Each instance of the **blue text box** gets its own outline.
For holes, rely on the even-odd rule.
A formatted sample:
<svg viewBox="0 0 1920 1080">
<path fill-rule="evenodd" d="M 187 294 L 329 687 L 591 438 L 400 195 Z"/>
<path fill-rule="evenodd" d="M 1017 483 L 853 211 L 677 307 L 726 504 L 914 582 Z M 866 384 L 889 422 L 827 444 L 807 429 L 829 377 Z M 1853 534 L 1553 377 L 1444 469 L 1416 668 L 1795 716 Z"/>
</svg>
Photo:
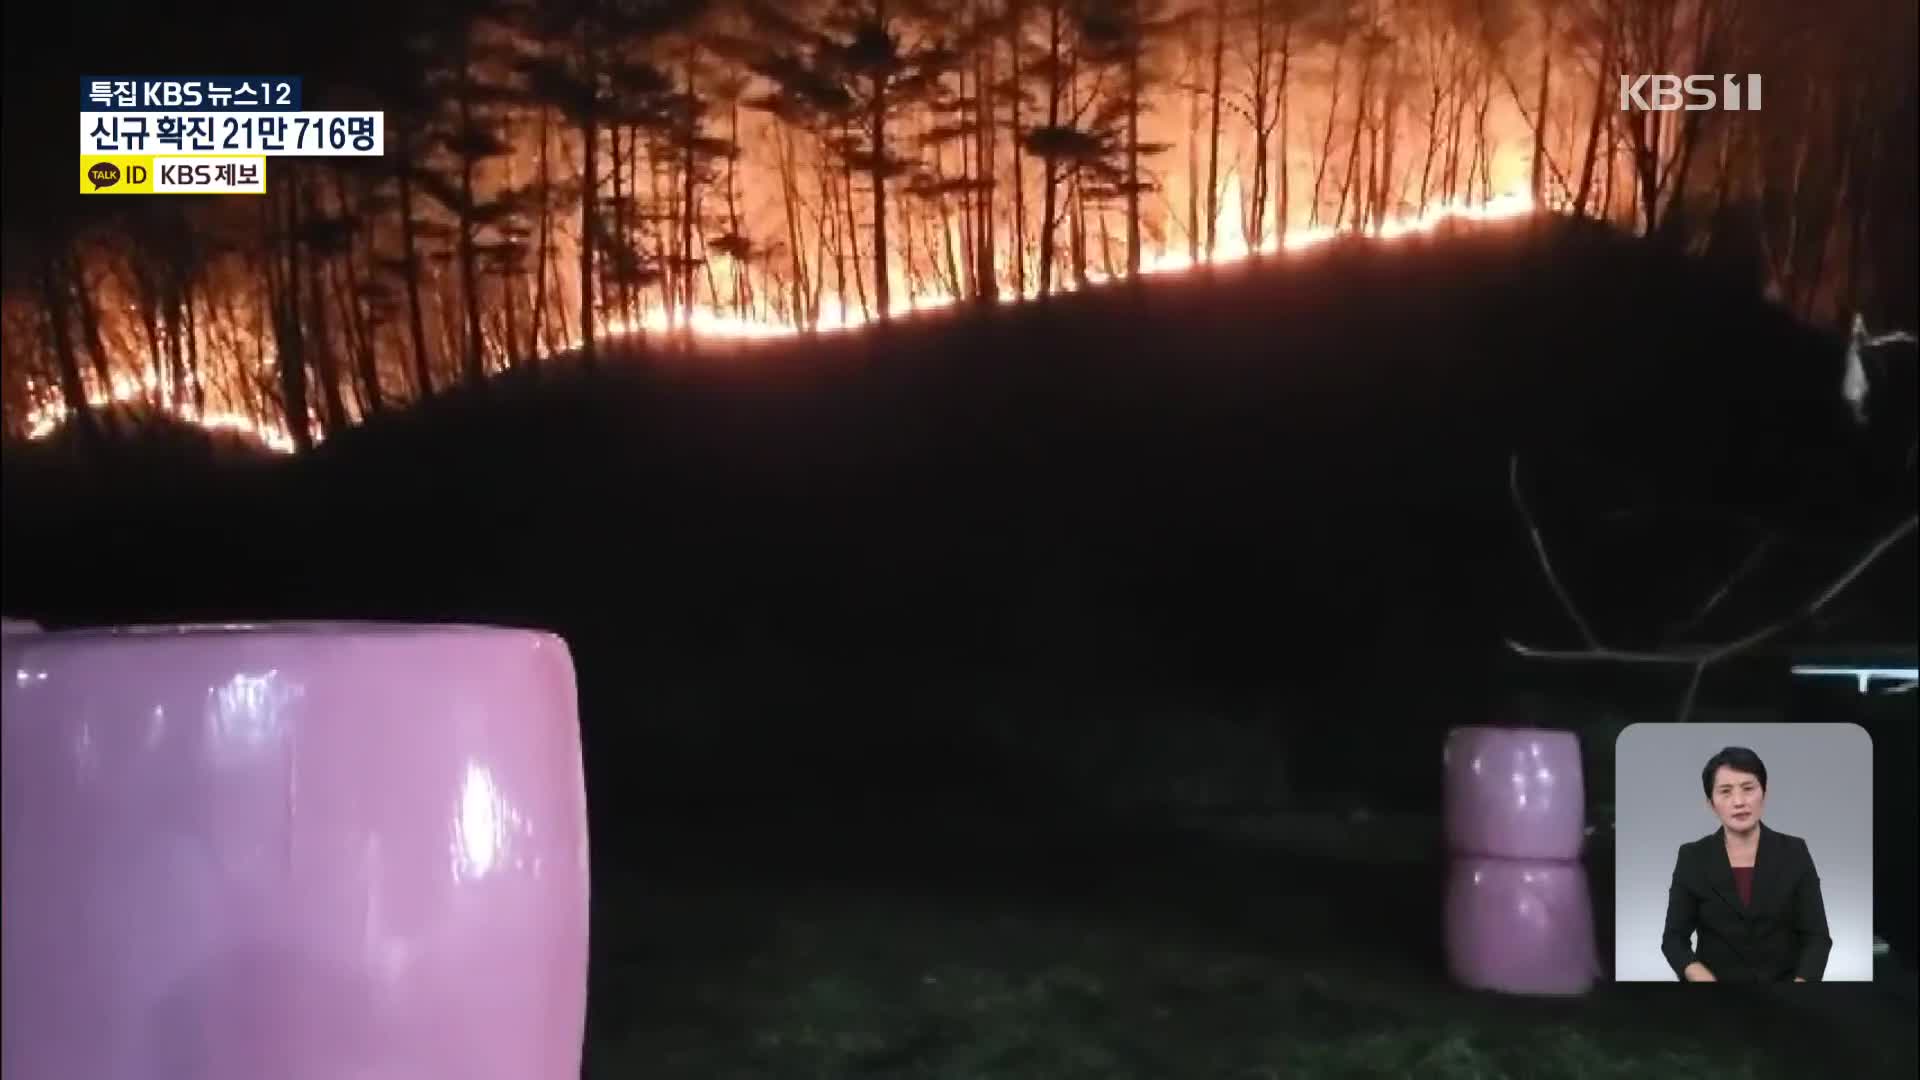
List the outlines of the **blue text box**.
<svg viewBox="0 0 1920 1080">
<path fill-rule="evenodd" d="M 122 111 L 215 112 L 301 111 L 302 79 L 296 76 L 82 76 L 80 106 L 82 112 Z"/>
</svg>

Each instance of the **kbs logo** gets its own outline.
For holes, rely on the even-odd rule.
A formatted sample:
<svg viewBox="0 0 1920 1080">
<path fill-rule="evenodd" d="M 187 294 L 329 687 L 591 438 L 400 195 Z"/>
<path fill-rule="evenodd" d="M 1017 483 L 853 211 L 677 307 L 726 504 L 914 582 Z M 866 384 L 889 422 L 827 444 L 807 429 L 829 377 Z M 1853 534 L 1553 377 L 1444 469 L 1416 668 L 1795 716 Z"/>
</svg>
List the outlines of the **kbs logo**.
<svg viewBox="0 0 1920 1080">
<path fill-rule="evenodd" d="M 1684 77 L 1670 74 L 1629 76 L 1624 74 L 1620 76 L 1620 110 L 1625 111 L 1703 111 L 1721 109 L 1728 111 L 1761 111 L 1762 81 L 1760 74 L 1736 75 L 1696 75 Z"/>
</svg>

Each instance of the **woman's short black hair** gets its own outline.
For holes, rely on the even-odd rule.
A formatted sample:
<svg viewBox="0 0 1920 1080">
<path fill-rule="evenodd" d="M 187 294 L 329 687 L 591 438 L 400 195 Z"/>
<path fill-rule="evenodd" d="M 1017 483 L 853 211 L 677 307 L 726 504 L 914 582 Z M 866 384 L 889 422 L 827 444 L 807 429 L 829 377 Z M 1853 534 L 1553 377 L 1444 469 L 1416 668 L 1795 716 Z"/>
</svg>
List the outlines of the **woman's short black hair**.
<svg viewBox="0 0 1920 1080">
<path fill-rule="evenodd" d="M 1767 786 L 1767 770 L 1759 756 L 1752 750 L 1744 747 L 1730 746 L 1719 751 L 1708 760 L 1701 774 L 1703 792 L 1710 800 L 1715 775 L 1720 767 L 1725 766 L 1757 777 L 1763 793 Z"/>
</svg>

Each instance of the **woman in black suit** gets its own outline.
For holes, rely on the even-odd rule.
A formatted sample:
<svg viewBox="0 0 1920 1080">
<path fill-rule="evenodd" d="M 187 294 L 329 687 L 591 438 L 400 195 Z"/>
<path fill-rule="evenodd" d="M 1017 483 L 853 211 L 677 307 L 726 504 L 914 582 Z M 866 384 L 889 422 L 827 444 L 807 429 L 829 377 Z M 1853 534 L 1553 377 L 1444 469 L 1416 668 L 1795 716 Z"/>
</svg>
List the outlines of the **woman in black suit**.
<svg viewBox="0 0 1920 1080">
<path fill-rule="evenodd" d="M 1662 946 L 1667 961 L 1682 981 L 1731 982 L 1820 981 L 1832 947 L 1819 880 L 1805 841 L 1762 825 L 1768 772 L 1759 757 L 1749 749 L 1731 746 L 1710 758 L 1701 774 L 1707 801 L 1723 827 L 1680 847 L 1670 889 Z M 1697 933 L 1697 949 L 1689 940 Z"/>
</svg>

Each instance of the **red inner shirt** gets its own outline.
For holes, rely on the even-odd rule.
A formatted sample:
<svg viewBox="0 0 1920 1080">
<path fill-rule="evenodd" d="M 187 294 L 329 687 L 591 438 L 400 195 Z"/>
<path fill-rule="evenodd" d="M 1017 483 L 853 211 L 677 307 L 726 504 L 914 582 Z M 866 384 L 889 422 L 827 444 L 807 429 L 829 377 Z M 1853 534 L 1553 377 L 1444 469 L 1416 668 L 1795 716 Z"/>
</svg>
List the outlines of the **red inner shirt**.
<svg viewBox="0 0 1920 1080">
<path fill-rule="evenodd" d="M 1753 867 L 1732 867 L 1732 872 L 1737 891 L 1743 906 L 1751 906 Z"/>
</svg>

